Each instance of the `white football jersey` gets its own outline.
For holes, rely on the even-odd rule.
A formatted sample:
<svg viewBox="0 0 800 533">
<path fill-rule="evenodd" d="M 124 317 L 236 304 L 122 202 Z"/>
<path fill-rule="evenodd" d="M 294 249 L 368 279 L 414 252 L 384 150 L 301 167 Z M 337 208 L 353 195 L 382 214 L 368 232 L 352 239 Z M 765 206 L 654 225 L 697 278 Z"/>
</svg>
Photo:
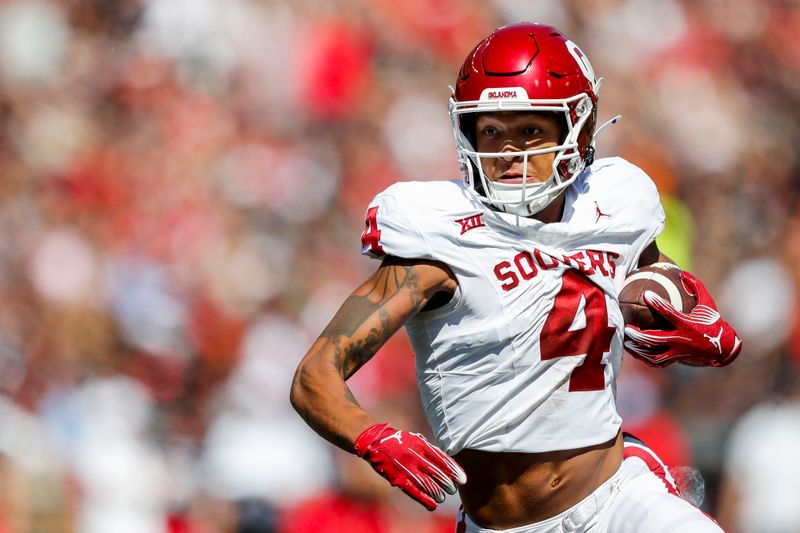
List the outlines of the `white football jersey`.
<svg viewBox="0 0 800 533">
<path fill-rule="evenodd" d="M 377 196 L 367 210 L 367 226 L 362 236 L 362 253 L 378 258 L 385 255 L 433 260 L 446 264 L 458 279 L 458 289 L 448 304 L 432 311 L 420 313 L 406 325 L 416 355 L 416 372 L 423 408 L 440 447 L 452 455 L 465 448 L 489 451 L 538 452 L 579 448 L 604 442 L 615 436 L 621 423 L 615 404 L 615 382 L 622 359 L 623 323 L 617 296 L 625 277 L 637 265 L 640 254 L 663 229 L 664 215 L 656 188 L 645 172 L 619 157 L 598 160 L 567 189 L 563 221 L 549 224 L 492 210 L 459 181 L 395 183 Z"/>
</svg>

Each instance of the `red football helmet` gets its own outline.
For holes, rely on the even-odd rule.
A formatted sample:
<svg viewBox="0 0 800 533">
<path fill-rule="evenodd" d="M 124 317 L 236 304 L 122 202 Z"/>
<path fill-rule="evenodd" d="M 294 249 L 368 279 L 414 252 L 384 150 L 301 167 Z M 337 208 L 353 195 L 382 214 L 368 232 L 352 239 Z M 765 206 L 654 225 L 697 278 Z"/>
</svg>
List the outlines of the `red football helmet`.
<svg viewBox="0 0 800 533">
<path fill-rule="evenodd" d="M 594 158 L 593 144 L 599 83 L 587 58 L 576 45 L 554 27 L 531 23 L 521 23 L 499 28 L 479 43 L 466 59 L 460 71 L 449 105 L 460 165 L 465 183 L 484 199 L 499 210 L 524 216 L 535 214 L 557 197 Z M 508 153 L 477 152 L 474 145 L 475 114 L 496 111 L 556 112 L 562 125 L 561 141 L 557 147 L 517 152 L 515 156 L 524 157 L 525 174 L 521 184 L 494 183 L 486 177 L 481 166 L 481 158 L 508 157 Z M 550 177 L 543 183 L 527 183 L 527 157 L 554 151 L 556 155 Z"/>
</svg>

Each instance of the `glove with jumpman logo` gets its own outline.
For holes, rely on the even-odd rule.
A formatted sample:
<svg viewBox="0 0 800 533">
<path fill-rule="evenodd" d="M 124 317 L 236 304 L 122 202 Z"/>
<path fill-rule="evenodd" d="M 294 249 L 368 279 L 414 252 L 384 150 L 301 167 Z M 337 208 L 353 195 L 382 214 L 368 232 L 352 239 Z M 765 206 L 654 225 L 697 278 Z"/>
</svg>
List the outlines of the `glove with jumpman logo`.
<svg viewBox="0 0 800 533">
<path fill-rule="evenodd" d="M 741 350 L 742 342 L 734 329 L 722 319 L 711 296 L 701 281 L 688 272 L 681 272 L 681 279 L 686 290 L 696 298 L 697 304 L 689 313 L 678 312 L 668 301 L 652 291 L 646 291 L 643 296 L 644 302 L 670 322 L 674 329 L 666 330 L 642 330 L 634 326 L 625 326 L 626 339 L 624 346 L 632 355 L 651 366 L 664 367 L 676 362 L 699 366 L 723 367 L 735 360 Z"/>
<path fill-rule="evenodd" d="M 462 468 L 449 456 L 426 440 L 422 435 L 395 429 L 386 423 L 372 425 L 362 432 L 357 438 L 354 444 L 356 453 L 370 463 L 373 468 L 393 485 L 397 487 L 431 511 L 445 500 L 445 493 L 455 494 L 457 485 L 466 483 L 466 475 Z"/>
</svg>

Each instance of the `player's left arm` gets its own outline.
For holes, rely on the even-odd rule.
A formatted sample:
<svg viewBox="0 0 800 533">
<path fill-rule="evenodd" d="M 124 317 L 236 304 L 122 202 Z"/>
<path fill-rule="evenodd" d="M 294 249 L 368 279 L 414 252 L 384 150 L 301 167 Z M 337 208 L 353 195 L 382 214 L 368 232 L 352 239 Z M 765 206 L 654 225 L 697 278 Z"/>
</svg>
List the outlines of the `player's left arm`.
<svg viewBox="0 0 800 533">
<path fill-rule="evenodd" d="M 634 356 L 653 366 L 663 367 L 678 361 L 696 366 L 708 366 L 721 367 L 730 364 L 741 353 L 742 341 L 732 326 L 722 318 L 713 299 L 701 281 L 691 274 L 684 271 L 680 274 L 685 289 L 695 297 L 697 304 L 689 313 L 678 312 L 668 301 L 654 293 L 648 291 L 644 295 L 644 299 L 648 306 L 667 320 L 675 328 L 668 330 L 641 330 L 633 326 L 625 326 L 626 349 Z M 642 252 L 638 265 L 640 267 L 659 262 L 675 263 L 661 252 L 654 241 Z"/>
</svg>

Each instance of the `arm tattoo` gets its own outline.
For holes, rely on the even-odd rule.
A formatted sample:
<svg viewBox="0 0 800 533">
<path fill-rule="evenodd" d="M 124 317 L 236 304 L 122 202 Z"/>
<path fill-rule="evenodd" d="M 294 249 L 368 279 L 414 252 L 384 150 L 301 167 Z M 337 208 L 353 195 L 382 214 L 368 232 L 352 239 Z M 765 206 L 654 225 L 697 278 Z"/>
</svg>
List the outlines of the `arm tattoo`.
<svg viewBox="0 0 800 533">
<path fill-rule="evenodd" d="M 334 348 L 334 364 L 338 371 L 347 379 L 370 359 L 402 324 L 396 317 L 391 317 L 385 306 L 388 302 L 397 297 L 409 297 L 413 308 L 419 308 L 425 300 L 419 286 L 419 279 L 413 270 L 413 266 L 391 264 L 383 266 L 358 290 L 346 300 L 331 322 L 320 335 L 329 340 Z M 353 338 L 354 334 L 369 320 L 377 314 L 381 327 L 371 327 L 368 333 Z"/>
</svg>

